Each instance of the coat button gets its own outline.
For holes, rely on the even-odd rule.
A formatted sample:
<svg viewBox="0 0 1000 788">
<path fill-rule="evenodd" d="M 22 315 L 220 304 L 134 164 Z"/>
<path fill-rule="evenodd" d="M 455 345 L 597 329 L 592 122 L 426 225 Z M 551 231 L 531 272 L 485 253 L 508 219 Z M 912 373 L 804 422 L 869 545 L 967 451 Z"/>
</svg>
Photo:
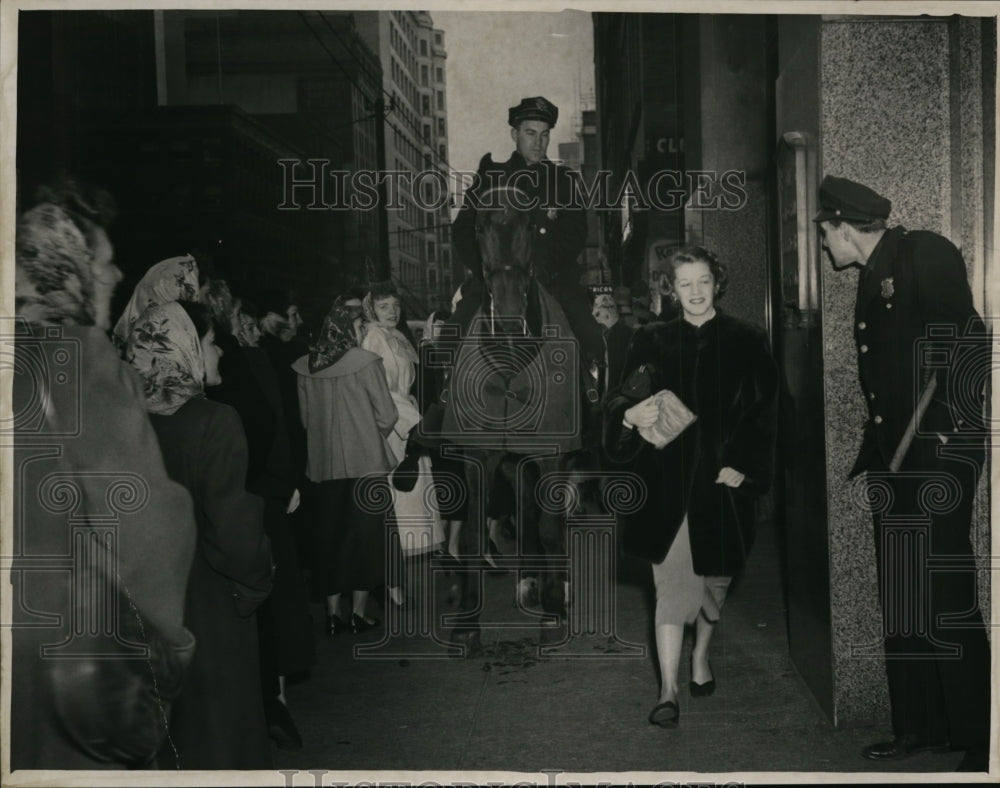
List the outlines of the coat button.
<svg viewBox="0 0 1000 788">
<path fill-rule="evenodd" d="M 883 420 L 881 416 L 877 414 L 874 418 L 874 423 L 877 424 L 881 424 Z"/>
<path fill-rule="evenodd" d="M 875 400 L 876 396 L 877 395 L 873 392 L 870 392 L 869 395 L 869 399 L 871 400 Z"/>
<path fill-rule="evenodd" d="M 866 322 L 863 321 L 858 323 L 858 329 L 861 330 L 865 330 L 866 328 Z"/>
<path fill-rule="evenodd" d="M 539 229 L 539 233 L 543 235 L 547 232 L 546 228 L 543 227 Z"/>
<path fill-rule="evenodd" d="M 861 353 L 867 353 L 868 349 L 867 345 L 861 345 L 860 348 Z"/>
<path fill-rule="evenodd" d="M 892 307 L 892 303 L 891 302 L 887 302 L 886 304 L 886 308 L 889 309 L 893 308 Z"/>
</svg>

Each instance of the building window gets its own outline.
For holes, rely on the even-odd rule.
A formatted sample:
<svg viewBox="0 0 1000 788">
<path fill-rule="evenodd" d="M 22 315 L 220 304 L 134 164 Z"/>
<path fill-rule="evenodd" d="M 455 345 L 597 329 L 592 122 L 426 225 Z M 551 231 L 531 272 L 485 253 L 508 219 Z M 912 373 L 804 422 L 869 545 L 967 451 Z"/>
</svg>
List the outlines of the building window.
<svg viewBox="0 0 1000 788">
<path fill-rule="evenodd" d="M 430 106 L 430 100 L 429 96 L 424 95 L 426 96 L 422 96 L 422 110 L 424 115 L 429 115 L 431 111 Z"/>
<path fill-rule="evenodd" d="M 421 82 L 424 87 L 428 86 L 429 82 L 429 68 L 425 65 L 421 67 Z"/>
<path fill-rule="evenodd" d="M 427 56 L 428 52 L 427 39 L 420 39 L 420 52 L 421 56 Z"/>
<path fill-rule="evenodd" d="M 442 68 L 438 67 L 436 70 L 436 82 L 440 83 L 444 82 L 444 76 Z"/>
<path fill-rule="evenodd" d="M 442 162 L 445 162 L 447 158 L 446 151 L 446 147 L 443 143 L 438 146 L 438 155 Z"/>
<path fill-rule="evenodd" d="M 436 274 L 435 270 L 431 269 L 428 272 L 428 284 L 430 288 L 436 288 L 437 284 L 436 278 Z"/>
<path fill-rule="evenodd" d="M 441 117 L 437 117 L 437 132 L 438 136 L 445 136 L 445 120 Z"/>
<path fill-rule="evenodd" d="M 435 33 L 435 45 L 440 46 L 442 45 L 442 37 L 441 33 L 437 32 L 439 33 Z"/>
<path fill-rule="evenodd" d="M 429 124 L 423 124 L 423 138 L 424 142 L 429 143 L 430 141 L 430 136 L 431 128 Z"/>
<path fill-rule="evenodd" d="M 436 91 L 437 101 L 437 110 L 444 110 L 444 95 L 443 91 Z"/>
</svg>

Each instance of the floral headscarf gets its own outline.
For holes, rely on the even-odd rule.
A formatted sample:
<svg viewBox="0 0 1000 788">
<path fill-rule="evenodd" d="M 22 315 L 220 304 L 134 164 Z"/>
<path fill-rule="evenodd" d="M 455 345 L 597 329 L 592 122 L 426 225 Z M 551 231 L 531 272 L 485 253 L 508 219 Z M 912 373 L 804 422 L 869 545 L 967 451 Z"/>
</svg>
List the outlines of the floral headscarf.
<svg viewBox="0 0 1000 788">
<path fill-rule="evenodd" d="M 15 268 L 15 301 L 17 314 L 34 323 L 57 323 L 67 325 L 93 325 L 95 320 L 93 259 L 94 253 L 80 229 L 63 208 L 51 203 L 43 203 L 23 214 L 17 222 Z"/>
<path fill-rule="evenodd" d="M 331 366 L 339 360 L 349 349 L 358 345 L 354 327 L 354 316 L 349 308 L 341 305 L 335 305 L 325 318 L 315 349 L 309 353 L 309 371 L 314 373 Z"/>
<path fill-rule="evenodd" d="M 138 283 L 126 308 L 114 329 L 114 339 L 120 346 L 124 344 L 134 324 L 141 314 L 149 307 L 179 300 L 199 301 L 198 268 L 195 259 L 188 255 L 161 260 L 151 267 Z"/>
<path fill-rule="evenodd" d="M 419 362 L 416 351 L 408 338 L 398 327 L 387 327 L 380 323 L 374 309 L 374 299 L 371 292 L 368 292 L 362 302 L 364 318 L 367 324 L 366 330 L 376 327 L 382 330 L 394 340 L 395 349 L 406 359 L 415 364 Z M 389 297 L 388 295 L 381 295 L 379 299 Z"/>
<path fill-rule="evenodd" d="M 175 301 L 148 308 L 135 322 L 127 338 L 125 359 L 137 369 L 144 382 L 145 407 L 148 412 L 166 415 L 174 414 L 186 401 L 203 393 L 206 372 L 199 338 L 195 327 L 184 308 Z"/>
</svg>

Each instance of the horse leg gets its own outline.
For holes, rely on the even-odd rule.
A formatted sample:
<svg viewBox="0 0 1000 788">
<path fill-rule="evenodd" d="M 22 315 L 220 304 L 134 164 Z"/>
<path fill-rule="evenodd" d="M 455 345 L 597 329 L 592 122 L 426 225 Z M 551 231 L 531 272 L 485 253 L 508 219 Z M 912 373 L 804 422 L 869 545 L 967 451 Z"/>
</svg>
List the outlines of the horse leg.
<svg viewBox="0 0 1000 788">
<path fill-rule="evenodd" d="M 450 641 L 464 646 L 467 657 L 477 656 L 482 650 L 479 612 L 481 605 L 482 558 L 484 554 L 484 515 L 487 503 L 488 480 L 496 462 L 491 453 L 481 450 L 469 449 L 464 454 L 466 482 L 468 500 L 467 521 L 459 533 L 459 568 L 456 572 L 456 578 L 459 585 L 459 619 L 450 633 Z"/>
<path fill-rule="evenodd" d="M 566 514 L 553 512 L 543 509 L 539 514 L 537 520 L 537 534 L 544 558 L 545 568 L 541 575 L 541 599 L 543 612 L 557 615 L 557 623 L 555 627 L 550 624 L 541 626 L 541 635 L 543 642 L 554 642 L 564 640 L 565 633 L 564 626 L 567 622 L 566 598 L 567 594 L 566 583 L 568 575 L 565 569 L 557 565 L 566 561 Z M 562 470 L 564 466 L 563 457 L 545 458 L 539 462 L 539 468 L 542 475 Z"/>
</svg>

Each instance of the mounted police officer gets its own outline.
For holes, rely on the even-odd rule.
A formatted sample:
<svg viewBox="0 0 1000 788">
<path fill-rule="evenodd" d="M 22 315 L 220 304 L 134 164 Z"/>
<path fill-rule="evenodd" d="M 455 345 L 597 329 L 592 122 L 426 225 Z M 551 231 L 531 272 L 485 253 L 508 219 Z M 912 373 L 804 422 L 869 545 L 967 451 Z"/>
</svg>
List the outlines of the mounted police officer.
<svg viewBox="0 0 1000 788">
<path fill-rule="evenodd" d="M 550 131 L 558 119 L 558 108 L 543 97 L 532 97 L 509 109 L 508 120 L 516 149 L 505 163 L 495 163 L 489 153 L 481 159 L 476 178 L 465 194 L 464 203 L 452 227 L 452 244 L 462 264 L 472 272 L 472 280 L 466 284 L 452 320 L 466 329 L 477 308 L 482 304 L 484 289 L 482 266 L 475 228 L 477 211 L 491 207 L 490 189 L 503 185 L 516 187 L 523 198 L 523 208 L 533 212 L 532 263 L 535 277 L 560 304 L 579 343 L 584 369 L 591 361 L 603 360 L 604 350 L 601 331 L 591 316 L 591 305 L 586 289 L 579 284 L 580 270 L 576 261 L 586 245 L 587 225 L 586 215 L 569 169 L 547 159 Z"/>
<path fill-rule="evenodd" d="M 836 269 L 858 265 L 860 273 L 853 328 L 858 354 L 859 377 L 869 416 L 851 477 L 866 471 L 870 500 L 886 506 L 873 514 L 877 564 L 894 739 L 864 748 L 863 756 L 874 761 L 898 760 L 922 751 L 953 748 L 967 751 L 960 770 L 978 771 L 987 769 L 989 725 L 989 647 L 976 601 L 975 562 L 969 537 L 977 480 L 985 458 L 983 388 L 990 367 L 986 329 L 975 309 L 962 255 L 952 243 L 937 233 L 886 226 L 892 203 L 871 189 L 847 179 L 827 176 L 821 184 L 818 222 L 824 249 Z M 931 571 L 932 562 L 947 559 L 948 571 Z M 950 627 L 941 620 L 950 615 L 962 618 Z"/>
</svg>

